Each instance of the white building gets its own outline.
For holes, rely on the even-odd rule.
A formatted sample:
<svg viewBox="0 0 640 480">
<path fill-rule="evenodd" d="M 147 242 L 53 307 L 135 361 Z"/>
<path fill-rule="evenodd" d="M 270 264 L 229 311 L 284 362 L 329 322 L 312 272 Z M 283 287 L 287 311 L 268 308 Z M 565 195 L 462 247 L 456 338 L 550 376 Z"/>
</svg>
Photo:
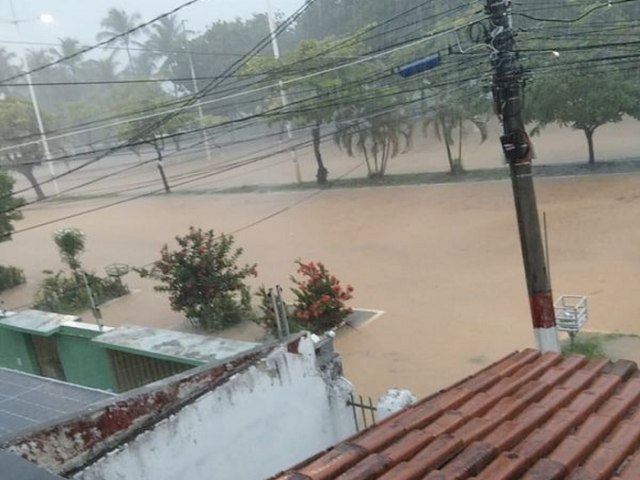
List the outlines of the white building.
<svg viewBox="0 0 640 480">
<path fill-rule="evenodd" d="M 347 403 L 353 387 L 342 375 L 341 361 L 333 351 L 331 338 L 315 343 L 307 334 L 294 337 L 285 344 L 259 347 L 222 362 L 201 366 L 91 406 L 86 411 L 31 430 L 4 441 L 0 447 L 21 456 L 62 477 L 84 480 L 200 480 L 205 478 L 250 480 L 266 478 L 355 433 L 353 410 Z"/>
</svg>

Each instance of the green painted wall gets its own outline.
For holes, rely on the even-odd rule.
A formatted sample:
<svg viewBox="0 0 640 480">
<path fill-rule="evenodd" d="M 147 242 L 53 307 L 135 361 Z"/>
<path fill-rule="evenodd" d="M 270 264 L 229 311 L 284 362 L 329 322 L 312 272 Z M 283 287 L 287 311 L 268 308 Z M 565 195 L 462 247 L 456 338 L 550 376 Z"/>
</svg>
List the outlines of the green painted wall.
<svg viewBox="0 0 640 480">
<path fill-rule="evenodd" d="M 64 327 L 56 336 L 59 356 L 68 382 L 105 390 L 117 391 L 107 353 L 105 349 L 90 340 L 97 334 L 90 332 L 77 332 Z"/>
<path fill-rule="evenodd" d="M 29 339 L 29 334 L 27 334 L 9 329 L 0 327 L 0 367 L 3 367 L 38 375 L 40 373 L 38 364 Z"/>
</svg>

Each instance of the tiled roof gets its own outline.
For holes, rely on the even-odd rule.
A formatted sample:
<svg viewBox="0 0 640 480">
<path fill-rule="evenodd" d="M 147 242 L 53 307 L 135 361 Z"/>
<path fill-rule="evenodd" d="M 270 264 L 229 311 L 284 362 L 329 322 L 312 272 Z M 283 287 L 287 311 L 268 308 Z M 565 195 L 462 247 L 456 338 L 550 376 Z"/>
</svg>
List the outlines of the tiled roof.
<svg viewBox="0 0 640 480">
<path fill-rule="evenodd" d="M 611 361 L 527 350 L 511 355 L 450 388 L 421 401 L 334 447 L 274 478 L 278 480 L 320 480 L 329 479 L 352 480 L 378 479 L 383 480 L 461 480 L 554 479 L 585 480 L 608 479 L 639 480 L 640 473 L 640 374 L 635 363 L 627 361 Z"/>
</svg>

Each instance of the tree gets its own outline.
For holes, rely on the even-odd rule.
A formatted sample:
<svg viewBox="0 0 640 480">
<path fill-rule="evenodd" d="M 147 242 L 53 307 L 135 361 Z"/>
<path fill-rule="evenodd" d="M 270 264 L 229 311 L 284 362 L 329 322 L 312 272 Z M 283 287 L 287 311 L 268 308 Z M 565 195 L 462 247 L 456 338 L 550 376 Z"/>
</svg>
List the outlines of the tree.
<svg viewBox="0 0 640 480">
<path fill-rule="evenodd" d="M 158 116 L 133 120 L 121 125 L 118 134 L 120 139 L 129 143 L 137 144 L 142 143 L 149 145 L 155 150 L 158 162 L 158 167 L 166 192 L 170 194 L 170 188 L 164 173 L 163 163 L 163 152 L 165 148 L 165 140 L 167 136 L 175 140 L 179 149 L 179 132 L 195 121 L 194 113 L 190 110 L 184 111 L 171 113 L 169 119 Z M 115 91 L 115 102 L 123 107 L 135 106 L 135 111 L 155 112 L 171 101 L 170 97 L 157 86 L 144 85 L 134 88 L 124 87 Z"/>
<path fill-rule="evenodd" d="M 163 283 L 154 289 L 160 292 L 168 292 L 171 305 L 174 310 L 184 313 L 188 319 L 205 329 L 219 330 L 233 325 L 250 316 L 250 292 L 244 281 L 249 277 L 257 275 L 256 265 L 237 265 L 244 249 L 234 247 L 234 236 L 224 234 L 216 235 L 213 230 L 204 231 L 199 228 L 190 227 L 187 235 L 175 237 L 179 248 L 171 251 L 166 244 L 161 250 L 161 259 L 155 262 L 152 271 L 142 269 L 136 270 L 144 277 L 153 277 Z"/>
<path fill-rule="evenodd" d="M 464 172 L 463 155 L 463 139 L 465 132 L 465 124 L 470 123 L 479 131 L 481 143 L 488 138 L 487 122 L 483 115 L 487 110 L 488 102 L 483 102 L 479 94 L 475 95 L 454 95 L 438 95 L 438 102 L 433 109 L 427 113 L 428 117 L 422 122 L 423 133 L 426 137 L 428 130 L 432 130 L 438 140 L 444 143 L 451 174 L 458 174 Z M 456 129 L 458 146 L 457 158 L 452 152 L 452 148 L 455 144 Z"/>
<path fill-rule="evenodd" d="M 107 16 L 101 21 L 101 26 L 105 29 L 96 35 L 97 41 L 102 41 L 125 33 L 134 28 L 141 19 L 141 15 L 137 12 L 129 15 L 122 9 L 112 8 L 107 12 Z M 130 49 L 131 38 L 140 34 L 140 30 L 126 35 L 120 38 L 119 42 L 126 49 L 130 71 L 133 71 L 133 62 Z"/>
<path fill-rule="evenodd" d="M 278 120 L 291 121 L 301 126 L 309 126 L 311 134 L 314 154 L 317 165 L 316 182 L 321 185 L 327 183 L 328 171 L 324 164 L 321 152 L 321 129 L 323 125 L 333 122 L 336 113 L 357 96 L 357 90 L 352 86 L 358 79 L 366 76 L 372 67 L 368 64 L 362 64 L 338 70 L 330 70 L 338 63 L 344 62 L 344 58 L 352 58 L 361 53 L 362 46 L 355 41 L 330 37 L 322 41 L 312 40 L 304 40 L 296 50 L 279 60 L 259 58 L 250 63 L 247 69 L 249 73 L 262 74 L 264 82 L 272 85 L 287 79 L 299 77 L 301 70 L 308 74 L 328 71 L 296 82 L 288 89 L 287 94 L 291 103 L 295 102 L 295 107 L 288 108 L 284 107 L 278 112 L 271 114 L 271 121 Z M 278 87 L 272 91 L 272 98 L 280 99 L 280 91 Z"/>
<path fill-rule="evenodd" d="M 6 241 L 10 240 L 14 229 L 13 222 L 22 219 L 22 214 L 19 209 L 24 203 L 24 199 L 13 196 L 13 190 L 14 180 L 5 172 L 0 170 L 0 242 Z"/>
<path fill-rule="evenodd" d="M 17 72 L 17 68 L 14 64 L 15 54 L 8 52 L 3 46 L 0 50 L 0 75 L 2 75 L 2 78 L 7 78 L 13 75 Z M 9 87 L 0 86 L 0 94 L 8 95 L 11 91 Z"/>
<path fill-rule="evenodd" d="M 74 81 L 77 81 L 77 74 L 78 66 L 82 60 L 82 55 L 76 55 L 83 47 L 79 40 L 69 37 L 62 38 L 59 38 L 60 46 L 57 48 L 51 48 L 50 51 L 57 59 L 66 59 L 63 63 L 69 70 Z M 66 58 L 73 56 L 72 58 Z"/>
<path fill-rule="evenodd" d="M 151 25 L 146 41 L 139 44 L 149 50 L 148 55 L 153 62 L 162 61 L 157 67 L 158 75 L 168 75 L 172 73 L 179 57 L 186 44 L 186 34 L 176 16 L 171 16 L 163 18 Z"/>
<path fill-rule="evenodd" d="M 413 126 L 400 109 L 389 112 L 376 113 L 367 116 L 365 110 L 361 110 L 356 113 L 349 115 L 346 119 L 339 117 L 334 136 L 334 140 L 339 147 L 345 150 L 349 156 L 354 156 L 354 151 L 358 151 L 364 156 L 367 167 L 369 179 L 380 179 L 385 175 L 389 159 L 396 157 L 399 153 L 408 151 L 411 147 Z"/>
<path fill-rule="evenodd" d="M 20 143 L 24 143 L 38 139 L 38 130 L 32 106 L 24 100 L 15 97 L 0 101 L 0 145 L 7 147 Z M 45 195 L 33 173 L 35 167 L 42 163 L 43 156 L 41 146 L 39 142 L 4 151 L 0 155 L 0 166 L 20 173 L 30 182 L 39 200 L 45 199 Z"/>
<path fill-rule="evenodd" d="M 597 128 L 605 124 L 619 122 L 625 113 L 628 113 L 633 102 L 626 80 L 617 72 L 603 71 L 594 76 L 586 75 L 582 71 L 570 71 L 556 72 L 552 75 L 537 77 L 527 91 L 527 121 L 534 124 L 533 133 L 537 133 L 548 124 L 555 123 L 583 131 L 587 140 L 589 164 L 594 164 L 596 160 L 594 144 L 594 134 Z"/>
<path fill-rule="evenodd" d="M 22 214 L 19 208 L 24 204 L 24 200 L 13 195 L 13 190 L 14 180 L 5 172 L 0 169 L 0 242 L 9 241 L 14 231 L 13 222 L 22 219 Z M 25 282 L 24 272 L 20 269 L 12 266 L 6 266 L 0 265 L 0 292 L 16 286 Z"/>
</svg>

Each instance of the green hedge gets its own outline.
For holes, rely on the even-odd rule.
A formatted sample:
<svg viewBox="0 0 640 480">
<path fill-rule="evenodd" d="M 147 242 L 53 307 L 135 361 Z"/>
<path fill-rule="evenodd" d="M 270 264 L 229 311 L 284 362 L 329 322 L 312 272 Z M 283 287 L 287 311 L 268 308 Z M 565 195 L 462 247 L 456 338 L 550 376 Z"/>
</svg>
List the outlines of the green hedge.
<svg viewBox="0 0 640 480">
<path fill-rule="evenodd" d="M 25 283 L 26 281 L 24 273 L 21 269 L 11 266 L 6 267 L 4 266 L 0 266 L 0 292 L 10 289 L 14 287 Z"/>
</svg>

